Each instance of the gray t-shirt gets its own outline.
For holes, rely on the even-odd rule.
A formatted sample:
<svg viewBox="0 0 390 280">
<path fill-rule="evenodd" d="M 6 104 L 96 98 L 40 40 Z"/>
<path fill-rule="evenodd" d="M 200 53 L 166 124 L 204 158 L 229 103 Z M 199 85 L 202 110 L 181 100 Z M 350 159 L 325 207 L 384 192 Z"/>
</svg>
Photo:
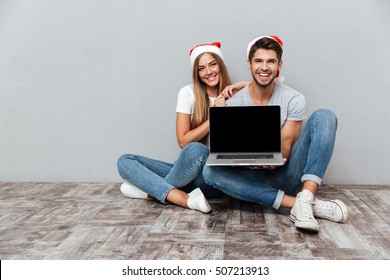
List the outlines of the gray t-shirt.
<svg viewBox="0 0 390 280">
<path fill-rule="evenodd" d="M 283 84 L 275 83 L 275 88 L 272 96 L 270 100 L 268 105 L 277 105 L 281 106 L 281 126 L 282 128 L 287 120 L 300 121 L 306 119 L 305 105 L 306 105 L 305 97 L 299 92 Z M 255 106 L 255 105 L 249 94 L 248 85 L 235 94 L 235 95 L 226 101 L 227 106 Z"/>
</svg>

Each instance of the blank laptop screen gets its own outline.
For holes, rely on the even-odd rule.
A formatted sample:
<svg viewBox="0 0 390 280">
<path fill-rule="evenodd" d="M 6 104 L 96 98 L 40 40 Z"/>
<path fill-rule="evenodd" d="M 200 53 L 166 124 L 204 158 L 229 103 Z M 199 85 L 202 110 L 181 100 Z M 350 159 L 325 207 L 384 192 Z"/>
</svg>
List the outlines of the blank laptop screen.
<svg viewBox="0 0 390 280">
<path fill-rule="evenodd" d="M 239 153 L 272 152 L 281 152 L 280 106 L 270 105 L 268 106 L 210 107 L 210 152 L 215 153 Z"/>
</svg>

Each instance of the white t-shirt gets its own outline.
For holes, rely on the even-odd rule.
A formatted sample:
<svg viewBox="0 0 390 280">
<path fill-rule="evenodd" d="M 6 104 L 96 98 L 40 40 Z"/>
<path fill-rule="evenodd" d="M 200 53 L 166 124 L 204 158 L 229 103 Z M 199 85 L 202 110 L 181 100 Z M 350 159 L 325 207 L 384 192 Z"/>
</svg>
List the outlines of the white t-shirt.
<svg viewBox="0 0 390 280">
<path fill-rule="evenodd" d="M 190 84 L 180 89 L 179 93 L 178 94 L 176 112 L 181 113 L 189 114 L 192 115 L 193 113 L 194 108 L 195 104 L 195 98 L 192 84 Z M 211 97 L 209 97 L 210 102 L 211 106 L 214 104 L 215 98 Z"/>
</svg>

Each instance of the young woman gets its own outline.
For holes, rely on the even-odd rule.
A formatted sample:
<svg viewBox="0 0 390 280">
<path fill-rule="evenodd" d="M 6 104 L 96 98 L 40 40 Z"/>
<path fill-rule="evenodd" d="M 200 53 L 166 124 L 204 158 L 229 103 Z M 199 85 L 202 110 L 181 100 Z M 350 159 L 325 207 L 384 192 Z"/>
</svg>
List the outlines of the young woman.
<svg viewBox="0 0 390 280">
<path fill-rule="evenodd" d="M 131 198 L 154 198 L 165 204 L 169 202 L 183 207 L 200 211 L 206 213 L 210 212 L 211 208 L 206 198 L 218 197 L 219 192 L 206 184 L 202 175 L 203 166 L 209 154 L 208 141 L 209 124 L 208 119 L 208 110 L 210 106 L 225 103 L 225 98 L 220 94 L 224 89 L 230 93 L 245 86 L 247 82 L 241 82 L 227 88 L 231 84 L 228 72 L 223 60 L 219 42 L 199 45 L 190 50 L 190 59 L 193 70 L 192 76 L 193 83 L 182 88 L 179 93 L 177 103 L 176 131 L 178 143 L 182 149 L 178 159 L 174 164 L 164 162 L 132 154 L 126 154 L 121 156 L 118 161 L 118 169 L 120 176 L 127 181 L 120 186 L 123 194 Z"/>
</svg>

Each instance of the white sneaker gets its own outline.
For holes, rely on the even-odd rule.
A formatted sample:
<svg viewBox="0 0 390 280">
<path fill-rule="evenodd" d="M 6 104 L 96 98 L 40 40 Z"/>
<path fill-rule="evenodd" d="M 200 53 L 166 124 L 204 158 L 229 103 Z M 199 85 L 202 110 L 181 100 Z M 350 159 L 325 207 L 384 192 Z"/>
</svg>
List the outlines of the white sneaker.
<svg viewBox="0 0 390 280">
<path fill-rule="evenodd" d="M 303 190 L 302 192 L 298 193 L 295 204 L 291 210 L 290 215 L 290 219 L 294 222 L 296 227 L 306 230 L 313 231 L 319 231 L 319 225 L 315 218 L 314 219 L 313 213 L 314 195 L 308 190 Z"/>
<path fill-rule="evenodd" d="M 348 211 L 346 206 L 342 201 L 335 199 L 337 200 L 332 200 L 328 201 L 317 198 L 314 200 L 313 211 L 314 217 L 330 220 L 330 221 L 343 223 L 343 222 L 347 221 L 348 217 Z"/>
<path fill-rule="evenodd" d="M 146 199 L 148 196 L 148 194 L 139 189 L 133 185 L 127 182 L 125 182 L 121 185 L 120 189 L 123 194 L 128 197 L 133 198 Z"/>
<path fill-rule="evenodd" d="M 207 200 L 200 189 L 198 188 L 197 188 L 188 194 L 189 196 L 187 203 L 188 207 L 191 209 L 200 211 L 204 213 L 207 213 L 211 211 L 212 210 Z"/>
</svg>

